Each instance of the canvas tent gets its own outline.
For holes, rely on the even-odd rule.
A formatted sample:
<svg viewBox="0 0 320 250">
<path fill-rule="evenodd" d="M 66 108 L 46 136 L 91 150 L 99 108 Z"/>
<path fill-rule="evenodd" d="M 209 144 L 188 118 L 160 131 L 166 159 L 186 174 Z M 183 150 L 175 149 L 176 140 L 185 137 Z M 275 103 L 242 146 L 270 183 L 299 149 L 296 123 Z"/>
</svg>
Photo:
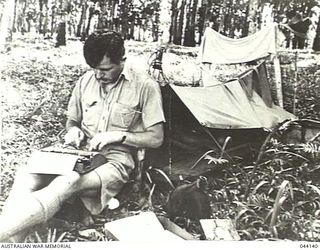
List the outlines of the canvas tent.
<svg viewBox="0 0 320 250">
<path fill-rule="evenodd" d="M 199 122 L 202 125 L 209 128 L 226 128 L 230 129 L 249 128 L 265 128 L 270 129 L 279 123 L 287 119 L 292 119 L 295 117 L 283 109 L 275 105 L 269 107 L 265 104 L 260 96 L 255 91 L 250 99 L 237 79 L 224 84 L 206 87 L 181 87 L 172 85 L 171 87 L 186 106 L 193 114 Z"/>
<path fill-rule="evenodd" d="M 210 149 L 214 148 L 219 151 L 227 136 L 232 136 L 232 143 L 227 147 L 236 146 L 241 143 L 244 149 L 248 149 L 252 139 L 253 143 L 262 142 L 265 135 L 265 129 L 269 130 L 285 120 L 296 118 L 292 114 L 275 105 L 272 100 L 270 87 L 267 79 L 265 63 L 261 63 L 236 78 L 226 82 L 221 82 L 208 78 L 202 80 L 208 82 L 201 87 L 185 87 L 169 84 L 163 88 L 164 105 L 167 118 L 166 143 L 162 148 L 163 151 L 160 158 L 155 157 L 155 161 L 150 165 L 157 166 L 166 166 L 171 165 L 168 171 L 175 177 L 186 174 L 196 175 L 211 168 L 206 162 L 197 168 L 198 172 L 190 168 L 200 156 Z M 219 48 L 205 35 L 211 36 L 212 32 L 206 32 L 200 49 L 199 60 L 207 63 L 215 58 L 220 58 L 217 63 L 227 63 L 220 52 L 216 52 L 212 55 L 205 55 Z M 247 57 L 242 53 L 234 62 L 249 61 L 268 55 L 275 49 L 275 43 L 271 46 L 262 44 L 263 51 Z M 270 28 L 265 31 L 261 32 L 263 39 L 258 35 L 252 35 L 254 43 L 268 43 L 276 38 L 271 35 Z M 251 39 L 245 38 L 244 47 L 251 43 Z M 236 47 L 243 42 L 231 41 Z M 227 56 L 228 60 L 232 60 L 232 56 Z M 168 159 L 164 159 L 163 155 L 168 155 Z M 243 51 L 238 46 L 237 51 Z M 220 42 L 221 50 L 224 48 Z M 273 48 L 271 52 L 268 48 Z"/>
</svg>

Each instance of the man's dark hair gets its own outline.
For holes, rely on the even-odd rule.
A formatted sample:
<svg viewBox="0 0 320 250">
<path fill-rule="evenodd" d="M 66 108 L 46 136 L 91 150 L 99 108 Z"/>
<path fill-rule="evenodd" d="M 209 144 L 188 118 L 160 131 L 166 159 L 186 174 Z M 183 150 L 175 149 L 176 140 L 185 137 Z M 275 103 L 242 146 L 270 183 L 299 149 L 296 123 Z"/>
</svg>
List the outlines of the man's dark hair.
<svg viewBox="0 0 320 250">
<path fill-rule="evenodd" d="M 89 35 L 85 42 L 83 51 L 86 62 L 90 67 L 95 68 L 102 60 L 105 54 L 109 57 L 112 63 L 119 64 L 123 57 L 125 53 L 124 42 L 120 34 L 114 31 L 96 31 Z"/>
</svg>

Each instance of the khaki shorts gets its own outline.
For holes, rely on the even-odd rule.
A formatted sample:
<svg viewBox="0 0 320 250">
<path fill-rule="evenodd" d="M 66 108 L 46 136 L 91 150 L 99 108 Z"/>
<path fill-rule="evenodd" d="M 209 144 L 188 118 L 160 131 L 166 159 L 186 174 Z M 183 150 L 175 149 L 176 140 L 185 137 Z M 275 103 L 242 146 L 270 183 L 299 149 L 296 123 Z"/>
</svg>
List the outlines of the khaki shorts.
<svg viewBox="0 0 320 250">
<path fill-rule="evenodd" d="M 94 170 L 100 178 L 101 182 L 101 187 L 100 194 L 95 197 L 81 196 L 80 197 L 83 202 L 85 206 L 93 215 L 97 215 L 101 213 L 106 207 L 111 198 L 118 194 L 124 185 L 124 184 L 128 182 L 130 173 L 132 170 L 120 163 L 109 161 Z"/>
</svg>

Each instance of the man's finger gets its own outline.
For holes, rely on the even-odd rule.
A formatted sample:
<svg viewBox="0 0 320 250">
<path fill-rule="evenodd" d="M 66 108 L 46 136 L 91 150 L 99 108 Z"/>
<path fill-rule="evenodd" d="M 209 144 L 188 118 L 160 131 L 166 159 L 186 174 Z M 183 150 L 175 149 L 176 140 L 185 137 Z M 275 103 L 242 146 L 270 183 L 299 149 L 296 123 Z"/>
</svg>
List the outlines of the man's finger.
<svg viewBox="0 0 320 250">
<path fill-rule="evenodd" d="M 80 141 L 79 137 L 80 135 L 78 130 L 76 134 L 75 132 L 74 141 L 76 146 L 78 149 L 80 145 Z"/>
<path fill-rule="evenodd" d="M 99 145 L 100 144 L 91 144 L 89 149 L 90 151 L 97 150 Z"/>
<path fill-rule="evenodd" d="M 97 143 L 96 141 L 98 141 L 94 138 L 96 137 L 93 137 L 90 142 L 90 145 L 89 150 L 91 150 L 91 151 L 96 149 Z"/>
<path fill-rule="evenodd" d="M 104 146 L 104 144 L 100 142 L 98 145 L 98 150 L 101 151 Z"/>
<path fill-rule="evenodd" d="M 84 133 L 80 130 L 78 130 L 76 134 L 76 138 L 74 139 L 77 146 L 79 148 L 81 143 L 84 139 Z"/>
<path fill-rule="evenodd" d="M 79 138 L 80 142 L 84 140 L 84 133 L 81 131 L 79 131 Z"/>
<path fill-rule="evenodd" d="M 73 145 L 74 143 L 74 142 L 73 138 L 69 135 L 68 134 L 65 138 L 65 144 L 68 145 Z"/>
</svg>

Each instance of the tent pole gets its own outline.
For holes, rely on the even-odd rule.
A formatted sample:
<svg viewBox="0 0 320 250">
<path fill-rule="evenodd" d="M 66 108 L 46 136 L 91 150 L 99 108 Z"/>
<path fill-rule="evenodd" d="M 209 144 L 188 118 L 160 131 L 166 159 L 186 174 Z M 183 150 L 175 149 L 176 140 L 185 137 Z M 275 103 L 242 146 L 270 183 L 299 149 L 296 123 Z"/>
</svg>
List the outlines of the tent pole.
<svg viewBox="0 0 320 250">
<path fill-rule="evenodd" d="M 276 87 L 277 97 L 279 106 L 283 108 L 283 97 L 282 86 L 281 71 L 281 67 L 279 57 L 279 55 L 277 51 L 276 53 L 273 60 L 274 66 L 275 75 Z M 278 29 L 276 25 L 275 28 L 275 37 L 276 47 L 277 49 L 278 33 Z"/>
<path fill-rule="evenodd" d="M 280 61 L 278 55 L 275 55 L 274 60 L 273 59 L 274 65 L 275 77 L 276 85 L 277 97 L 279 106 L 283 108 L 283 100 L 282 85 L 281 74 L 281 70 Z"/>
<path fill-rule="evenodd" d="M 168 146 L 169 160 L 169 175 L 171 175 L 172 169 L 172 91 L 171 89 L 169 92 L 169 101 L 168 105 L 169 107 L 168 114 L 168 118 L 169 136 Z"/>
</svg>

